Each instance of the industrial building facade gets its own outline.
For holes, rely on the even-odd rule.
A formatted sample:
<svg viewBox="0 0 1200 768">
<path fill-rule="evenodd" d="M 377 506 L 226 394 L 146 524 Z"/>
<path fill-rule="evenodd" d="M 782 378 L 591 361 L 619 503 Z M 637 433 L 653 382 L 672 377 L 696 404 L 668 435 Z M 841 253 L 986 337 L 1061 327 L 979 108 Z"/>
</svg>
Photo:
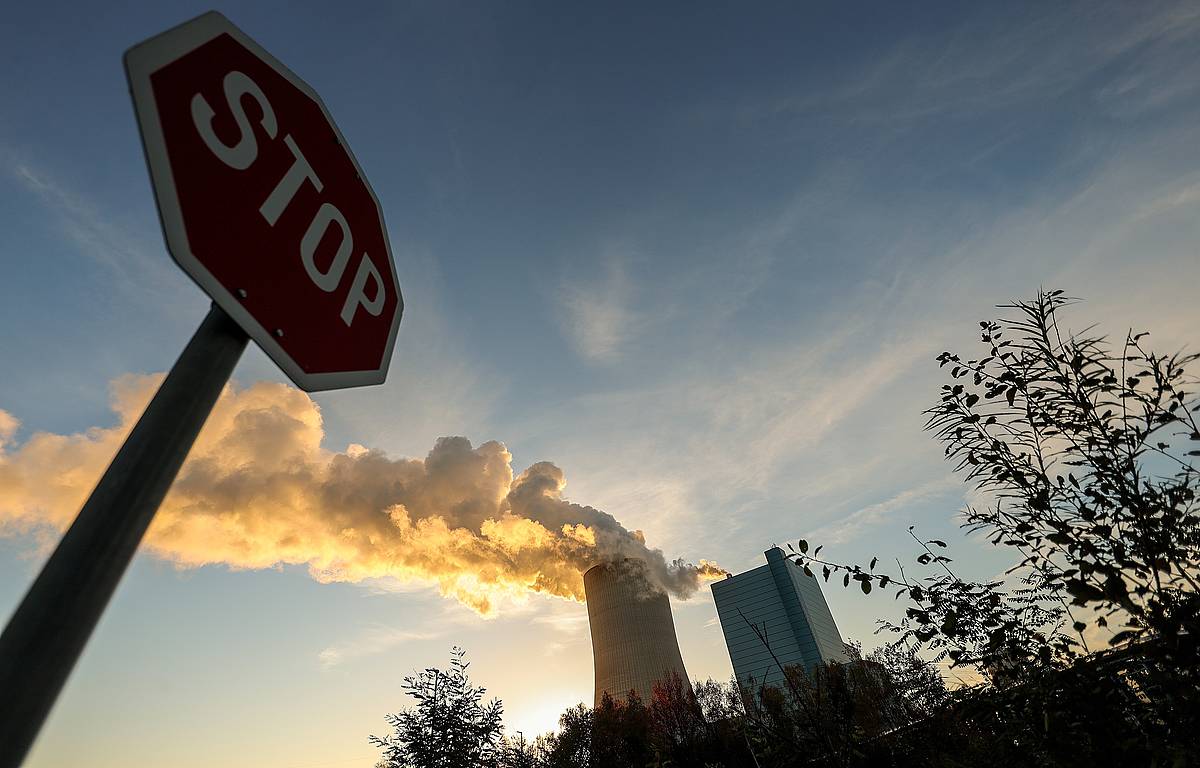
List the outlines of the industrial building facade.
<svg viewBox="0 0 1200 768">
<path fill-rule="evenodd" d="M 778 548 L 765 551 L 767 564 L 711 584 L 711 589 L 735 674 L 741 684 L 757 688 L 762 685 L 782 686 L 784 679 L 781 667 L 801 666 L 807 669 L 826 661 L 848 661 L 841 636 L 817 580 L 807 575 Z M 755 628 L 765 634 L 766 642 L 756 633 Z"/>
</svg>

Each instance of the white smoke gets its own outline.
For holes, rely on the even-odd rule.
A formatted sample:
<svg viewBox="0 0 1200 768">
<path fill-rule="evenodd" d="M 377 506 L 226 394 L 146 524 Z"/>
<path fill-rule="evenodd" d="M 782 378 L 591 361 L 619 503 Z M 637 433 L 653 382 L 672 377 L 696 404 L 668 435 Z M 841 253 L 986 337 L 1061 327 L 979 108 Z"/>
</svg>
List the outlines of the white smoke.
<svg viewBox="0 0 1200 768">
<path fill-rule="evenodd" d="M 687 597 L 706 579 L 724 574 L 712 563 L 668 562 L 659 550 L 648 547 L 640 531 L 629 531 L 608 513 L 564 499 L 565 473 L 550 462 L 538 462 L 514 477 L 510 454 L 502 443 L 493 441 L 474 446 L 464 437 L 440 438 L 424 459 L 395 458 L 355 445 L 340 453 L 321 448 L 324 432 L 319 408 L 305 393 L 284 384 L 261 382 L 244 389 L 227 386 L 148 533 L 145 547 L 184 568 L 216 563 L 249 570 L 288 564 L 305 564 L 314 579 L 327 582 L 386 577 L 435 583 L 441 591 L 486 616 L 506 599 L 522 599 L 530 590 L 583 601 L 582 571 L 595 564 L 629 558 L 644 562 L 649 581 L 676 596 Z M 119 424 L 68 435 L 37 433 L 20 443 L 13 442 L 20 422 L 0 409 L 0 535 L 25 535 L 65 530 L 161 381 L 161 376 L 126 376 L 114 382 L 112 404 Z"/>
</svg>

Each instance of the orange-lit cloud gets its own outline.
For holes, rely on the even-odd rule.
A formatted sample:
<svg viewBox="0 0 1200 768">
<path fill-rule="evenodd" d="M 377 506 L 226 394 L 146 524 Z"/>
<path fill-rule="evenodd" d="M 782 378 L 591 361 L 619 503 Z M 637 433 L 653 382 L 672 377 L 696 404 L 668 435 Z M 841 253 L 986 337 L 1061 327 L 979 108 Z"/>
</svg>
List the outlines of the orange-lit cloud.
<svg viewBox="0 0 1200 768">
<path fill-rule="evenodd" d="M 283 384 L 264 382 L 242 389 L 225 389 L 146 537 L 147 549 L 185 568 L 213 564 L 250 569 L 302 563 L 319 582 L 354 581 L 383 577 L 435 583 L 442 592 L 487 615 L 506 599 L 522 599 L 530 590 L 582 601 L 582 570 L 599 561 L 630 557 L 645 561 L 652 580 L 674 595 L 688 596 L 702 581 L 725 573 L 711 563 L 668 562 L 659 550 L 648 548 L 640 531 L 629 531 L 605 512 L 564 499 L 564 472 L 549 462 L 538 462 L 515 477 L 506 446 L 494 441 L 474 446 L 464 437 L 440 438 L 424 459 L 393 458 L 355 444 L 339 453 L 321 448 L 324 432 L 319 407 L 303 392 Z M 161 376 L 126 376 L 113 383 L 112 402 L 118 425 L 67 435 L 35 433 L 23 442 L 14 442 L 19 422 L 0 410 L 0 535 L 18 535 L 61 530 L 69 524 L 152 395 Z"/>
</svg>

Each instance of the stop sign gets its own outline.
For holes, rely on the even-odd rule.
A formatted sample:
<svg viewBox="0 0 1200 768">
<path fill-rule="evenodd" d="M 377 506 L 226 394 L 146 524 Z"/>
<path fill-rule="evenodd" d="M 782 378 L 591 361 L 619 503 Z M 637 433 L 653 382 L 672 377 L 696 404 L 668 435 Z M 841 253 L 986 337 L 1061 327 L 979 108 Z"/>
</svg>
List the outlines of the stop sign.
<svg viewBox="0 0 1200 768">
<path fill-rule="evenodd" d="M 334 122 L 314 90 L 217 12 L 210 12 L 128 50 L 125 64 L 168 248 L 177 262 L 302 389 L 312 391 L 384 382 L 404 304 L 378 200 Z"/>
</svg>

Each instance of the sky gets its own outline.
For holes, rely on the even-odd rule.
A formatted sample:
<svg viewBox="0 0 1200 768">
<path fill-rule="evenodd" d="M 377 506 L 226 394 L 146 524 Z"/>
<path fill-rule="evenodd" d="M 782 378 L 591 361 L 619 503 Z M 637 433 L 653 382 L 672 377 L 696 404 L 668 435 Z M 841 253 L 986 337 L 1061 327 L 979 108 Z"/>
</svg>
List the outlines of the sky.
<svg viewBox="0 0 1200 768">
<path fill-rule="evenodd" d="M 544 732 L 566 706 L 591 699 L 592 669 L 585 606 L 573 597 L 571 572 L 543 590 L 513 589 L 525 573 L 482 587 L 464 559 L 447 579 L 440 559 L 390 569 L 329 533 L 368 501 L 352 498 L 357 475 L 318 488 L 347 494 L 317 505 L 308 485 L 257 488 L 253 510 L 211 491 L 223 481 L 348 466 L 415 472 L 442 436 L 464 461 L 499 462 L 484 497 L 536 479 L 560 508 L 644 537 L 646 551 L 739 572 L 761 564 L 765 548 L 804 537 L 845 561 L 912 556 L 907 527 L 948 541 L 964 576 L 989 579 L 1011 563 L 957 530 L 957 513 L 972 496 L 922 429 L 921 411 L 937 399 L 939 351 L 973 351 L 980 320 L 1004 314 L 994 306 L 1056 287 L 1083 299 L 1067 316 L 1069 326 L 1148 330 L 1159 352 L 1196 346 L 1200 228 L 1200 8 L 1188 3 L 654 3 L 258 3 L 217 8 L 320 92 L 381 200 L 406 305 L 386 385 L 304 396 L 252 345 L 182 477 L 90 641 L 27 762 L 33 768 L 73 765 L 298 768 L 373 766 L 384 714 L 406 706 L 402 677 L 466 648 L 474 680 L 503 700 L 509 731 Z M 206 312 L 207 299 L 165 252 L 121 64 L 124 49 L 209 8 L 186 2 L 121 2 L 93 8 L 50 0 L 7 8 L 0 45 L 0 615 L 11 612 L 138 412 Z M 684 660 L 692 677 L 726 679 L 731 669 L 708 589 L 677 588 L 672 604 Z M 833 586 L 825 592 L 842 634 L 874 646 L 876 619 L 896 616 L 896 603 Z M 421 547 L 471 534 L 431 511 Z"/>
</svg>

